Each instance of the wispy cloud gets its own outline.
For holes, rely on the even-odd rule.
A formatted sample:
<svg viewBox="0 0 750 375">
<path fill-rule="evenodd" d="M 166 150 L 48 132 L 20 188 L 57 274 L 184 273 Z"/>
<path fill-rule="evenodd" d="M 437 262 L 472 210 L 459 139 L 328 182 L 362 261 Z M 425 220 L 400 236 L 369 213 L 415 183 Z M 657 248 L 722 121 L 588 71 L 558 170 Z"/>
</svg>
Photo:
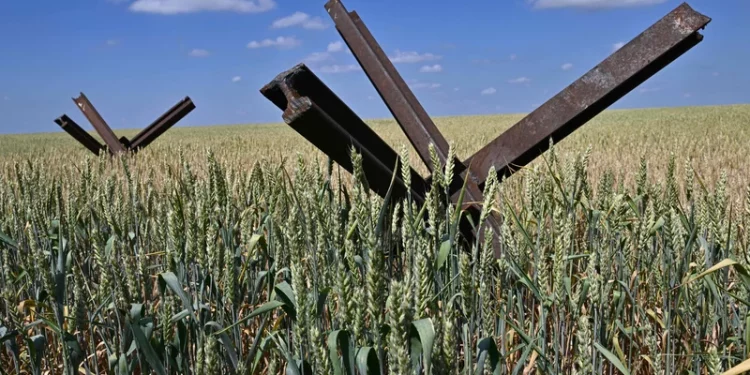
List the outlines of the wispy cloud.
<svg viewBox="0 0 750 375">
<path fill-rule="evenodd" d="M 573 68 L 573 64 L 571 63 L 566 63 L 561 66 L 561 69 L 565 71 L 569 70 Z"/>
<path fill-rule="evenodd" d="M 712 76 L 717 77 L 721 74 L 718 72 L 714 72 L 713 71 Z"/>
<path fill-rule="evenodd" d="M 654 5 L 663 3 L 669 0 L 529 0 L 533 5 L 534 8 L 540 9 L 563 8 L 586 8 L 590 9 L 605 8 L 632 7 Z"/>
<path fill-rule="evenodd" d="M 114 46 L 119 44 L 119 41 L 114 39 L 110 39 L 105 42 L 105 44 L 108 46 Z"/>
<path fill-rule="evenodd" d="M 618 42 L 613 44 L 612 49 L 614 51 L 616 51 L 622 48 L 626 43 L 624 42 Z"/>
<path fill-rule="evenodd" d="M 412 81 L 409 85 L 411 88 L 416 89 L 436 89 L 442 86 L 440 83 L 439 83 Z"/>
<path fill-rule="evenodd" d="M 425 53 L 421 54 L 417 52 L 413 51 L 408 51 L 406 52 L 398 50 L 397 49 L 395 55 L 388 58 L 394 63 L 415 63 L 427 61 L 431 61 L 438 60 L 442 58 L 442 56 L 437 55 L 430 53 Z"/>
<path fill-rule="evenodd" d="M 497 91 L 494 87 L 490 87 L 481 91 L 481 95 L 491 95 L 496 93 Z"/>
<path fill-rule="evenodd" d="M 312 17 L 305 13 L 298 11 L 289 16 L 278 19 L 272 23 L 271 28 L 276 29 L 299 26 L 305 29 L 314 30 L 322 30 L 327 28 L 328 26 L 321 17 Z"/>
<path fill-rule="evenodd" d="M 279 49 L 289 49 L 294 48 L 301 45 L 301 41 L 297 39 L 293 36 L 289 37 L 284 36 L 280 36 L 272 40 L 268 38 L 260 41 L 252 41 L 247 44 L 247 48 L 254 49 L 260 48 L 275 47 Z"/>
<path fill-rule="evenodd" d="M 344 43 L 341 41 L 335 41 L 330 43 L 329 43 L 327 47 L 327 52 L 333 53 L 342 51 L 344 48 Z"/>
<path fill-rule="evenodd" d="M 308 64 L 313 64 L 336 60 L 334 54 L 335 54 L 344 50 L 344 43 L 340 41 L 335 41 L 329 43 L 325 51 L 321 52 L 314 52 L 305 57 L 303 61 Z M 329 67 L 338 67 L 338 70 L 347 65 L 329 65 Z"/>
<path fill-rule="evenodd" d="M 686 98 L 688 98 L 692 97 L 692 94 L 688 92 L 687 92 L 682 95 Z"/>
<path fill-rule="evenodd" d="M 192 49 L 188 54 L 189 56 L 194 57 L 206 57 L 210 55 L 210 52 L 204 49 Z"/>
<path fill-rule="evenodd" d="M 259 13 L 270 11 L 276 7 L 275 0 L 137 0 L 128 7 L 132 12 L 152 13 L 166 15 L 170 15 L 211 11 L 216 12 Z"/>
<path fill-rule="evenodd" d="M 517 59 L 517 55 L 515 54 L 511 54 L 509 57 L 511 61 L 515 60 Z"/>
<path fill-rule="evenodd" d="M 531 81 L 529 78 L 524 76 L 525 77 L 520 77 L 513 79 L 509 80 L 509 83 L 514 84 L 516 84 L 527 83 Z"/>
<path fill-rule="evenodd" d="M 356 64 L 351 64 L 341 65 L 335 64 L 333 65 L 327 65 L 320 67 L 319 71 L 326 74 L 346 73 L 361 70 L 360 66 Z"/>
<path fill-rule="evenodd" d="M 236 76 L 234 77 L 230 80 L 234 83 L 238 82 L 242 80 L 241 76 Z"/>
<path fill-rule="evenodd" d="M 327 52 L 314 52 L 309 55 L 302 60 L 306 63 L 316 63 L 326 61 L 330 59 L 331 59 L 331 54 Z"/>
<path fill-rule="evenodd" d="M 443 67 L 439 64 L 435 64 L 433 65 L 426 65 L 421 67 L 419 71 L 423 73 L 434 73 L 441 72 Z"/>
<path fill-rule="evenodd" d="M 10 100 L 10 97 L 6 95 L 4 95 L 3 98 L 3 100 L 8 101 Z"/>
</svg>

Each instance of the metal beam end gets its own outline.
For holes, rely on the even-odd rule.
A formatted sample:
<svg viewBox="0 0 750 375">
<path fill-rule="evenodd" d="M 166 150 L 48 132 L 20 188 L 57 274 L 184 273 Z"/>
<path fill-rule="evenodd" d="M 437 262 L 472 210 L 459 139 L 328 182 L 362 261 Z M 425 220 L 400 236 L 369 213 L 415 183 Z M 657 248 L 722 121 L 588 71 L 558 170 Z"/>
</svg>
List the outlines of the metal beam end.
<svg viewBox="0 0 750 375">
<path fill-rule="evenodd" d="M 286 108 L 282 114 L 282 118 L 287 125 L 290 125 L 303 115 L 313 107 L 313 103 L 309 97 L 296 97 L 289 100 Z"/>
</svg>

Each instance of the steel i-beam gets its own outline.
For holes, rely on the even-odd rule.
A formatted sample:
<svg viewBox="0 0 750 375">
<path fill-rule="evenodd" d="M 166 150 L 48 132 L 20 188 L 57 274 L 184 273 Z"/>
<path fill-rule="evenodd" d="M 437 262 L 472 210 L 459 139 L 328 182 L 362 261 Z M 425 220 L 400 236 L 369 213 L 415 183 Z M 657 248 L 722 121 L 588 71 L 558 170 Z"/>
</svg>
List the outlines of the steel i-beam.
<svg viewBox="0 0 750 375">
<path fill-rule="evenodd" d="M 124 152 L 126 149 L 118 139 L 114 133 L 88 99 L 83 93 L 80 93 L 79 97 L 73 99 L 77 106 L 102 138 L 108 147 L 111 153 L 117 153 Z"/>
<path fill-rule="evenodd" d="M 66 115 L 63 115 L 54 121 L 66 132 L 92 152 L 97 155 L 105 148 L 104 146 L 88 133 L 81 128 L 78 124 Z"/>
<path fill-rule="evenodd" d="M 135 136 L 130 142 L 130 149 L 135 150 L 146 147 L 152 142 L 196 108 L 190 97 L 185 97 L 151 124 Z"/>
<path fill-rule="evenodd" d="M 710 22 L 710 18 L 695 11 L 687 4 L 683 3 L 541 106 L 464 161 L 464 165 L 469 165 L 479 184 L 484 184 L 491 166 L 495 166 L 499 178 L 507 177 L 548 150 L 550 137 L 557 143 L 631 91 L 703 40 L 703 36 L 698 32 Z"/>
<path fill-rule="evenodd" d="M 72 99 L 105 142 L 111 154 L 115 154 L 125 151 L 137 151 L 147 146 L 196 108 L 189 96 L 184 98 L 130 140 L 125 136 L 118 138 L 89 100 L 84 94 L 80 93 L 80 97 Z M 98 155 L 103 146 L 66 115 L 64 114 L 54 121 L 92 152 Z"/>
<path fill-rule="evenodd" d="M 409 87 L 356 12 L 348 12 L 340 0 L 329 0 L 324 6 L 334 22 L 339 33 L 388 108 L 430 171 L 434 173 L 429 150 L 430 143 L 433 145 L 442 165 L 445 165 L 449 150 L 448 143 Z M 476 184 L 474 179 L 469 179 L 465 185 L 465 198 L 468 204 L 468 213 L 476 220 L 482 210 L 476 206 L 484 201 L 483 192 Z M 497 235 L 500 229 L 499 217 L 493 213 L 487 217 L 487 223 Z M 467 168 L 456 158 L 453 162 L 455 166 L 454 173 L 458 174 Z M 453 179 L 452 190 L 459 190 L 463 185 L 463 177 Z M 499 241 L 497 237 L 493 236 L 495 256 L 500 256 Z M 479 238 L 483 239 L 485 229 L 480 227 Z M 454 196 L 452 200 L 456 202 L 458 197 Z"/>
<path fill-rule="evenodd" d="M 349 172 L 353 172 L 350 152 L 351 146 L 362 155 L 365 177 L 371 189 L 382 197 L 386 195 L 395 167 L 396 175 L 394 189 L 392 195 L 395 200 L 406 195 L 406 190 L 400 175 L 401 165 L 399 155 L 366 124 L 339 98 L 304 64 L 299 64 L 290 70 L 283 72 L 259 91 L 283 112 L 282 118 L 287 124 Z M 411 193 L 416 202 L 422 203 L 429 188 L 421 175 L 411 168 Z"/>
</svg>

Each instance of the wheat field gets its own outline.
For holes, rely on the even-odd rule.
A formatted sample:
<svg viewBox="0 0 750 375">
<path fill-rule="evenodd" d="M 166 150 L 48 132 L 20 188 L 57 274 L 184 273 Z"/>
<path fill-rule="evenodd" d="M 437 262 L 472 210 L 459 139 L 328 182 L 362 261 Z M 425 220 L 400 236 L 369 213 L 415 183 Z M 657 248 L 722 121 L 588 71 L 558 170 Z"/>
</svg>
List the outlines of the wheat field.
<svg viewBox="0 0 750 375">
<path fill-rule="evenodd" d="M 750 105 L 730 105 L 732 106 L 688 107 L 605 111 L 559 143 L 559 150 L 563 156 L 582 152 L 591 147 L 590 168 L 591 178 L 597 181 L 603 170 L 612 170 L 632 185 L 634 173 L 627 172 L 645 156 L 655 176 L 661 176 L 666 170 L 670 153 L 674 155 L 680 164 L 688 159 L 707 184 L 716 182 L 723 170 L 732 186 L 731 194 L 740 197 L 749 177 L 747 148 L 750 141 Z M 248 168 L 258 160 L 274 163 L 301 155 L 306 159 L 316 159 L 322 163 L 326 156 L 284 124 L 249 125 L 192 127 L 178 127 L 171 129 L 145 150 L 143 159 L 169 162 L 181 146 L 188 161 L 202 160 L 204 147 L 210 147 L 219 159 L 237 168 Z M 61 156 L 75 160 L 89 155 L 87 151 L 50 121 L 50 133 L 0 136 L 0 164 L 29 159 L 38 164 L 50 166 L 50 174 L 56 170 Z M 523 114 L 479 116 L 439 117 L 433 119 L 447 140 L 455 145 L 457 155 L 463 160 L 522 118 Z M 413 166 L 426 176 L 427 170 L 394 120 L 372 120 L 367 121 L 380 136 L 397 150 L 404 145 L 409 149 Z M 131 137 L 139 130 L 117 130 L 117 135 Z M 82 118 L 83 127 L 90 130 L 90 125 Z M 100 139 L 92 130 L 91 135 Z"/>
<path fill-rule="evenodd" d="M 488 180 L 478 228 L 494 213 L 501 218 L 501 257 L 495 260 L 489 242 L 467 242 L 456 228 L 463 212 L 442 194 L 451 183 L 453 165 L 439 166 L 425 206 L 418 206 L 409 198 L 386 202 L 366 189 L 357 153 L 352 153 L 355 174 L 328 167 L 325 157 L 292 130 L 280 124 L 174 128 L 138 155 L 94 157 L 64 133 L 0 136 L 0 374 L 685 374 L 732 374 L 749 368 L 750 348 L 750 163 L 750 105 L 606 111 L 507 181 Z M 459 159 L 465 159 L 523 115 L 435 118 Z M 427 172 L 393 120 L 368 122 L 412 167 Z M 118 131 L 118 135 L 132 136 L 137 131 Z"/>
</svg>

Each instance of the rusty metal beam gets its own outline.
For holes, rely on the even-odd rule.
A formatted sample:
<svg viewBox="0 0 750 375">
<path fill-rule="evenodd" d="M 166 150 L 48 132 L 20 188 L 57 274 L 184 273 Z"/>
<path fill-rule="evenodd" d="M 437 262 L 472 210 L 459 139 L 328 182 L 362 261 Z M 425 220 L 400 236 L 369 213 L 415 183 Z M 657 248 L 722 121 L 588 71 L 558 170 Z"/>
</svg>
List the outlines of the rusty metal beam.
<svg viewBox="0 0 750 375">
<path fill-rule="evenodd" d="M 126 149 L 118 139 L 114 133 L 88 99 L 85 95 L 81 92 L 79 97 L 73 99 L 74 102 L 102 138 L 108 147 L 110 153 L 118 153 L 126 151 Z"/>
<path fill-rule="evenodd" d="M 343 4 L 338 0 L 329 0 L 325 5 L 326 10 L 334 22 L 339 33 L 388 108 L 429 170 L 433 168 L 429 151 L 429 145 L 433 143 L 443 165 L 447 156 L 448 143 L 398 72 L 390 60 L 356 13 L 347 11 Z"/>
<path fill-rule="evenodd" d="M 281 73 L 259 91 L 283 112 L 282 118 L 285 122 L 318 148 L 351 173 L 352 169 L 350 149 L 354 147 L 363 157 L 363 167 L 366 179 L 371 189 L 382 197 L 386 194 L 395 166 L 397 175 L 393 193 L 394 198 L 402 197 L 406 192 L 400 173 L 401 164 L 397 153 L 365 123 L 340 99 L 304 64 L 299 64 L 293 68 Z M 415 201 L 422 203 L 429 187 L 421 175 L 411 168 L 411 193 Z"/>
<path fill-rule="evenodd" d="M 466 181 L 467 214 L 476 219 L 480 211 L 476 204 L 480 201 L 488 171 L 494 166 L 500 178 L 508 176 L 546 151 L 550 137 L 558 142 L 703 40 L 698 31 L 710 23 L 710 18 L 698 13 L 684 3 L 678 7 L 539 108 L 463 162 L 456 162 L 459 184 L 450 188 L 451 199 L 456 202 L 458 188 Z M 315 82 L 295 81 L 295 75 L 286 72 L 261 90 L 268 99 L 284 110 L 284 120 L 319 148 L 333 157 L 339 164 L 351 167 L 348 146 L 355 146 L 367 161 L 374 182 L 392 174 L 393 170 L 383 160 L 397 160 L 395 152 L 376 135 L 321 82 L 310 71 L 298 77 L 314 77 Z M 346 10 L 339 0 L 329 0 L 325 6 L 342 37 L 428 168 L 432 169 L 428 145 L 434 144 L 443 164 L 448 153 L 447 143 L 357 14 Z M 488 225 L 499 235 L 499 219 L 490 214 Z M 499 256 L 499 241 L 494 237 L 495 255 Z M 425 197 L 429 181 L 419 177 L 424 187 Z M 467 239 L 472 240 L 474 233 L 470 233 Z M 464 220 L 462 228 L 468 226 Z"/>
<path fill-rule="evenodd" d="M 483 184 L 491 166 L 495 166 L 498 177 L 509 176 L 548 150 L 550 137 L 557 143 L 703 40 L 703 36 L 698 32 L 710 22 L 710 18 L 693 10 L 688 4 L 683 3 L 544 104 L 464 161 Z"/>
<path fill-rule="evenodd" d="M 282 118 L 287 124 L 349 172 L 353 172 L 350 150 L 352 146 L 362 157 L 364 174 L 370 188 L 381 197 L 385 196 L 395 169 L 395 182 L 392 194 L 393 201 L 403 198 L 407 192 L 400 174 L 401 165 L 399 155 L 330 90 L 320 79 L 303 64 L 299 64 L 290 70 L 283 72 L 260 90 L 263 95 L 283 111 Z M 415 170 L 411 168 L 411 197 L 416 204 L 424 204 L 430 186 Z M 467 219 L 460 222 L 460 229 L 467 241 L 474 241 L 476 234 Z M 477 222 L 480 212 L 476 206 L 466 207 L 467 214 Z M 493 216 L 487 220 L 496 220 Z"/>
<path fill-rule="evenodd" d="M 160 116 L 160 117 L 130 140 L 130 145 L 128 148 L 132 150 L 136 150 L 147 146 L 192 111 L 192 110 L 196 108 L 190 97 L 185 97 L 166 112 Z"/>
<path fill-rule="evenodd" d="M 104 146 L 88 133 L 81 128 L 74 120 L 70 119 L 67 115 L 63 114 L 62 116 L 54 120 L 60 127 L 75 139 L 97 156 L 104 148 Z"/>
<path fill-rule="evenodd" d="M 418 100 L 356 12 L 348 12 L 340 0 L 329 0 L 324 6 L 333 20 L 339 33 L 388 108 L 430 171 L 434 173 L 428 145 L 433 144 L 442 166 L 448 157 L 449 146 L 446 140 Z M 482 190 L 478 187 L 476 178 L 471 178 L 466 182 L 465 199 L 471 204 L 473 213 L 481 210 L 475 205 L 484 201 Z M 461 178 L 453 178 L 452 191 L 462 188 L 465 175 L 460 175 L 466 168 L 458 158 L 453 160 L 455 166 L 454 171 Z M 500 231 L 499 217 L 493 213 L 487 222 L 496 234 Z M 495 241 L 495 252 L 499 257 L 499 241 Z M 483 240 L 484 227 L 479 235 Z M 457 197 L 453 195 L 452 200 L 456 202 Z"/>
</svg>

